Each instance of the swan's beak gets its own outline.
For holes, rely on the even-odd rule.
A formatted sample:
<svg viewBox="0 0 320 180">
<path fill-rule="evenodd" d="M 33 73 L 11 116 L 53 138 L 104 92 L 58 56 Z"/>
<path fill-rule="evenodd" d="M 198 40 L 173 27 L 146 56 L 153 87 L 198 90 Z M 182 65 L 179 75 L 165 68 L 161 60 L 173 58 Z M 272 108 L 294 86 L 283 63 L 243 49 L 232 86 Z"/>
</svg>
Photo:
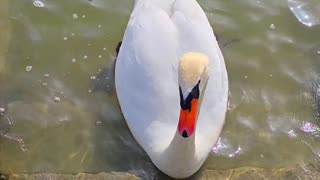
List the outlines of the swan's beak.
<svg viewBox="0 0 320 180">
<path fill-rule="evenodd" d="M 178 131 L 182 137 L 186 138 L 190 136 L 194 133 L 197 116 L 198 101 L 199 100 L 195 98 L 191 100 L 191 105 L 190 109 L 187 109 L 185 110 L 181 108 L 180 113 L 178 128 Z"/>
</svg>

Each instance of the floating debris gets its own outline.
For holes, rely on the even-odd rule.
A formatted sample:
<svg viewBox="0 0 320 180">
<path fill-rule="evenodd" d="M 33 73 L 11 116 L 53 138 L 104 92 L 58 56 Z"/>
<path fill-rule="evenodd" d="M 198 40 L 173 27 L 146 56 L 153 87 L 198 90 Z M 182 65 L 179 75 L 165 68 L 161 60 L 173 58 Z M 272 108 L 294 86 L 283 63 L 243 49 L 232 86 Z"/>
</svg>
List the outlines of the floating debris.
<svg viewBox="0 0 320 180">
<path fill-rule="evenodd" d="M 102 57 L 102 55 L 98 55 L 98 58 L 101 59 Z"/>
<path fill-rule="evenodd" d="M 75 33 L 72 33 L 71 36 L 75 36 Z"/>
<path fill-rule="evenodd" d="M 79 154 L 80 151 L 76 151 L 78 152 L 75 152 L 69 155 L 69 159 L 71 159 L 75 157 L 75 156 Z"/>
<path fill-rule="evenodd" d="M 43 77 L 49 78 L 51 76 L 49 75 L 51 74 L 47 73 L 43 75 L 45 76 Z"/>
<path fill-rule="evenodd" d="M 64 37 L 63 40 L 68 40 L 68 38 L 66 37 Z"/>
<path fill-rule="evenodd" d="M 269 27 L 269 29 L 274 30 L 275 29 L 275 25 L 273 24 L 272 23 Z"/>
<path fill-rule="evenodd" d="M 318 49 L 317 54 L 320 54 L 320 50 L 319 51 Z"/>
<path fill-rule="evenodd" d="M 91 80 L 95 80 L 97 78 L 95 76 L 91 76 L 90 78 Z"/>
<path fill-rule="evenodd" d="M 30 72 L 31 71 L 33 67 L 29 65 L 30 66 L 26 66 L 25 70 L 26 72 Z"/>
<path fill-rule="evenodd" d="M 90 89 L 89 88 L 88 93 L 92 93 L 92 90 Z"/>
<path fill-rule="evenodd" d="M 100 121 L 96 121 L 96 125 L 99 126 L 103 123 Z"/>
<path fill-rule="evenodd" d="M 60 97 L 56 96 L 53 98 L 53 101 L 56 103 L 62 102 L 61 101 Z"/>
<path fill-rule="evenodd" d="M 73 19 L 77 19 L 78 17 L 79 16 L 75 13 L 72 15 Z"/>
<path fill-rule="evenodd" d="M 103 48 L 103 51 L 106 51 L 107 49 L 108 48 Z"/>
<path fill-rule="evenodd" d="M 82 15 L 82 18 L 86 18 L 86 15 Z"/>
<path fill-rule="evenodd" d="M 88 152 L 88 150 L 87 150 L 82 157 L 80 161 L 82 163 L 83 163 L 87 156 Z"/>
<path fill-rule="evenodd" d="M 76 62 L 76 58 L 74 58 L 70 61 L 73 63 L 75 63 Z"/>
<path fill-rule="evenodd" d="M 6 111 L 6 109 L 1 107 L 0 109 L 0 113 L 1 115 L 5 113 Z"/>
<path fill-rule="evenodd" d="M 98 28 L 101 28 L 102 26 L 103 25 L 98 25 Z"/>
<path fill-rule="evenodd" d="M 87 59 L 88 57 L 89 56 L 85 55 L 84 54 L 83 59 Z"/>
<path fill-rule="evenodd" d="M 45 6 L 43 2 L 39 0 L 35 0 L 34 2 L 33 0 L 33 4 L 36 8 L 37 7 L 41 8 Z"/>
<path fill-rule="evenodd" d="M 43 82 L 42 85 L 44 87 L 46 87 L 48 84 L 49 83 Z"/>
</svg>

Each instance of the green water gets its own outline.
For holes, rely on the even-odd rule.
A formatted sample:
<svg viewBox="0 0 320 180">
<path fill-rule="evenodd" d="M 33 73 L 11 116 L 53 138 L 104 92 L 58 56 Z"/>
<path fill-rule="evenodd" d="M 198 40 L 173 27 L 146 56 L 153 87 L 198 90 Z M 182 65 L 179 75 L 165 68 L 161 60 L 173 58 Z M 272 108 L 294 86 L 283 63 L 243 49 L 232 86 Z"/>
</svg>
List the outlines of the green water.
<svg viewBox="0 0 320 180">
<path fill-rule="evenodd" d="M 6 136 L 0 136 L 0 172 L 52 172 L 65 173 L 115 171 L 127 171 L 152 178 L 158 172 L 143 151 L 137 145 L 131 136 L 120 111 L 113 87 L 112 71 L 100 76 L 102 71 L 111 69 L 117 44 L 122 38 L 133 4 L 133 0 L 85 0 L 77 1 L 71 0 L 43 1 L 44 7 L 35 7 L 32 0 L 1 0 L 0 6 L 0 107 L 7 108 L 7 115 L 14 123 L 10 127 L 4 115 L 0 120 L 0 132 Z M 218 169 L 246 166 L 254 166 L 268 168 L 289 167 L 310 162 L 317 162 L 320 145 L 317 133 L 303 132 L 303 127 L 309 122 L 316 126 L 318 122 L 312 104 L 312 84 L 317 81 L 320 56 L 320 28 L 316 26 L 308 27 L 299 22 L 290 10 L 285 0 L 256 1 L 252 0 L 233 1 L 229 0 L 199 0 L 209 19 L 219 39 L 225 59 L 229 76 L 231 100 L 225 126 L 220 139 L 204 168 Z M 20 144 L 11 137 L 23 140 Z M 31 71 L 26 71 L 26 66 L 32 66 Z"/>
</svg>

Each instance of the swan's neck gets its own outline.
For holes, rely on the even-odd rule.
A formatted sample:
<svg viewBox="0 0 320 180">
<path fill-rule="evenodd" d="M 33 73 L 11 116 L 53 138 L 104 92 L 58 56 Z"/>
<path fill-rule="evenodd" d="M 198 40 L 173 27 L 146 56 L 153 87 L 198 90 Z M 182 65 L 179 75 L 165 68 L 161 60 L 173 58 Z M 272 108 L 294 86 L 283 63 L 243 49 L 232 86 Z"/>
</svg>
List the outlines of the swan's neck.
<svg viewBox="0 0 320 180">
<path fill-rule="evenodd" d="M 167 154 L 170 155 L 176 158 L 177 158 L 178 161 L 187 161 L 188 158 L 186 159 L 185 157 L 189 157 L 195 154 L 195 133 L 193 133 L 190 137 L 186 138 L 182 137 L 180 133 L 177 130 L 171 142 L 166 151 Z"/>
<path fill-rule="evenodd" d="M 168 148 L 167 147 L 168 152 L 172 153 L 173 155 L 177 155 L 173 153 L 175 153 L 179 154 L 190 155 L 195 153 L 195 133 L 193 133 L 190 137 L 186 138 L 182 137 L 180 133 L 177 130 L 176 132 Z"/>
<path fill-rule="evenodd" d="M 161 155 L 160 163 L 158 165 L 162 166 L 162 169 L 165 168 L 168 175 L 174 175 L 174 177 L 176 177 L 176 173 L 179 172 L 179 174 L 190 175 L 194 172 L 195 168 L 198 169 L 198 161 L 196 155 L 195 137 L 195 133 L 189 137 L 185 138 L 180 135 L 178 131 L 177 131 L 174 136 L 171 142 L 164 152 Z"/>
</svg>

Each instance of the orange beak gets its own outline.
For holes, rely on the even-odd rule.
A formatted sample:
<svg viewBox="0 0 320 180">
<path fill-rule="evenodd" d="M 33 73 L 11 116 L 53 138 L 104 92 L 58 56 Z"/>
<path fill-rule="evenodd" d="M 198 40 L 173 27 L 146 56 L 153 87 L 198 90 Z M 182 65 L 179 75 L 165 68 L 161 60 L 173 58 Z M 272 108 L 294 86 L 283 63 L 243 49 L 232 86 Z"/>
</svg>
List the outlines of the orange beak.
<svg viewBox="0 0 320 180">
<path fill-rule="evenodd" d="M 182 109 L 180 110 L 180 114 L 178 126 L 178 131 L 182 137 L 186 138 L 190 136 L 194 133 L 196 123 L 197 113 L 198 103 L 198 99 L 192 99 L 190 109 L 185 109 L 187 110 Z"/>
</svg>

